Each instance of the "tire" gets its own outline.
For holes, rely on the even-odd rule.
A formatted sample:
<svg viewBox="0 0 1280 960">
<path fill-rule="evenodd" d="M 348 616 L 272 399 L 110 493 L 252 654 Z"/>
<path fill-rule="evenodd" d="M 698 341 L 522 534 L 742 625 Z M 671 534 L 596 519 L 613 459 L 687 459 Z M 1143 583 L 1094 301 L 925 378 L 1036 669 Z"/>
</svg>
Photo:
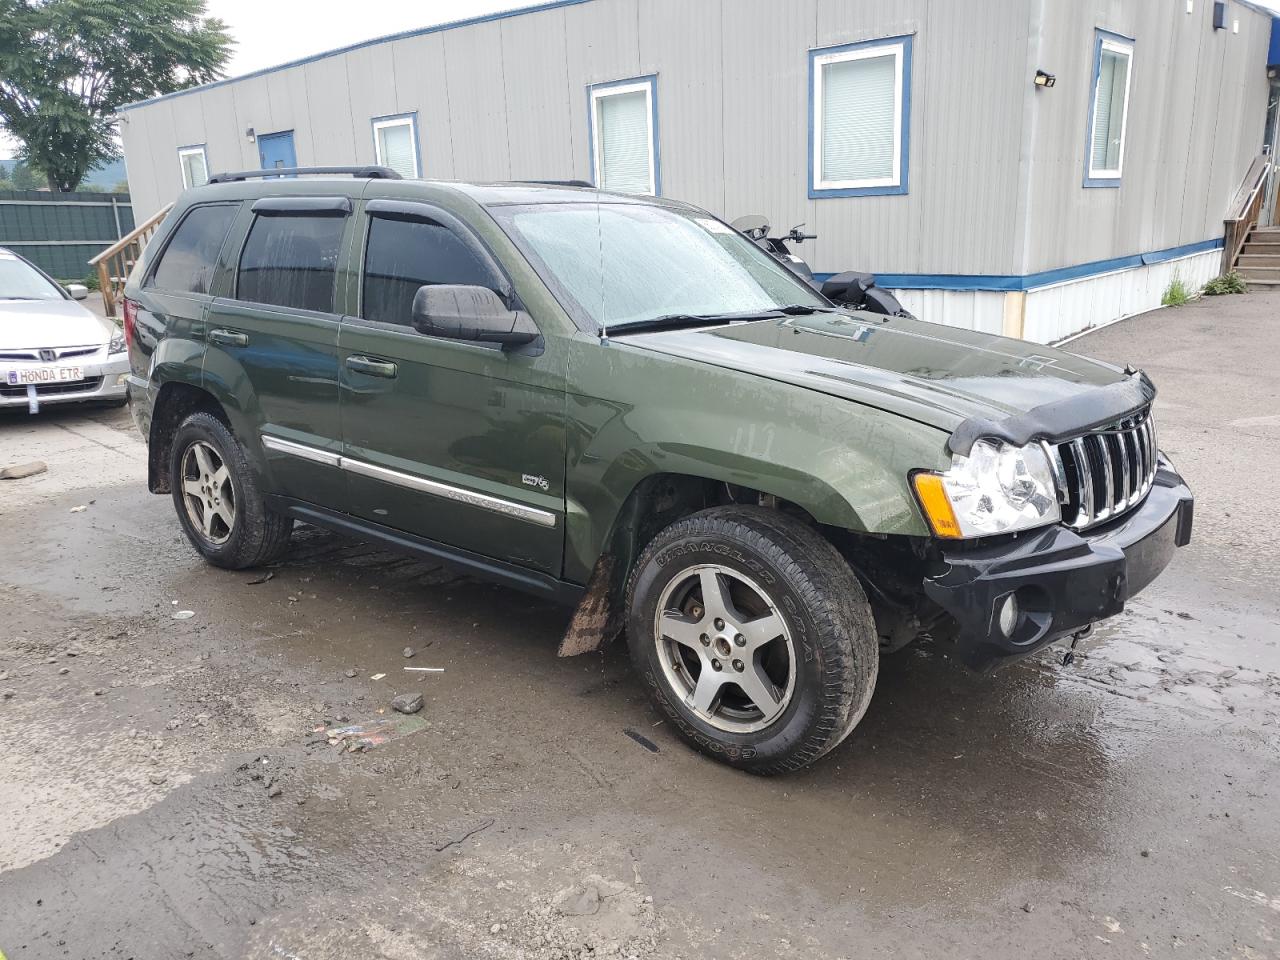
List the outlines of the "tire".
<svg viewBox="0 0 1280 960">
<path fill-rule="evenodd" d="M 169 471 L 174 506 L 188 541 L 207 560 L 216 566 L 237 570 L 266 564 L 280 557 L 287 548 L 294 521 L 268 510 L 241 444 L 222 421 L 206 411 L 190 414 L 178 427 L 172 444 Z"/>
<path fill-rule="evenodd" d="M 838 551 L 815 531 L 789 516 L 761 508 L 729 507 L 703 511 L 669 525 L 648 544 L 635 564 L 627 586 L 627 637 L 631 657 L 658 709 L 672 722 L 680 735 L 696 749 L 732 766 L 757 774 L 772 775 L 800 769 L 832 750 L 854 729 L 870 704 L 878 669 L 879 647 L 872 612 L 858 580 Z M 724 624 L 714 618 L 716 603 L 706 604 L 708 590 L 720 590 Z M 719 684 L 715 699 L 708 700 L 701 683 L 706 669 L 707 690 Z"/>
</svg>

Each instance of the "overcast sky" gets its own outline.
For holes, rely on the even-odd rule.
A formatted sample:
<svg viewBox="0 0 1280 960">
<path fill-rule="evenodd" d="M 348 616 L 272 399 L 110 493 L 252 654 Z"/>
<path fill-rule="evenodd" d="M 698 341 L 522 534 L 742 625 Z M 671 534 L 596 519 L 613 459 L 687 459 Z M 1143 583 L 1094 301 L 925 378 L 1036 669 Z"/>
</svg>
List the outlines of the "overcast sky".
<svg viewBox="0 0 1280 960">
<path fill-rule="evenodd" d="M 427 0 L 418 3 L 405 0 L 366 0 L 354 3 L 350 0 L 207 0 L 209 13 L 224 20 L 236 45 L 226 73 L 232 77 L 367 39 L 411 29 L 530 5 L 536 0 Z M 9 155 L 13 145 L 0 132 L 0 155 Z M 1257 1 L 1280 11 L 1280 0 Z M 693 4 L 706 0 L 688 0 Z"/>
</svg>

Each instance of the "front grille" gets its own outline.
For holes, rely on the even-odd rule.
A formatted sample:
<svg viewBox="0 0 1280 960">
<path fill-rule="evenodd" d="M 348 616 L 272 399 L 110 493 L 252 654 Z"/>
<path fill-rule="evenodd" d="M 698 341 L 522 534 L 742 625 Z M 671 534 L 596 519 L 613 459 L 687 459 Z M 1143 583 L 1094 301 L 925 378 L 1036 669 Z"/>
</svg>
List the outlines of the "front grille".
<svg viewBox="0 0 1280 960">
<path fill-rule="evenodd" d="M 52 354 L 49 358 L 41 357 L 41 348 L 31 348 L 0 352 L 0 360 L 9 361 L 20 361 L 49 362 L 58 361 L 74 357 L 90 355 L 100 350 L 100 346 L 89 345 L 85 346 L 53 348 L 47 352 Z"/>
<path fill-rule="evenodd" d="M 99 376 L 79 380 L 35 385 L 37 396 L 48 396 L 84 392 L 96 390 L 102 385 L 103 377 Z M 0 397 L 27 397 L 27 385 L 20 385 L 0 384 Z"/>
<path fill-rule="evenodd" d="M 1077 531 L 1091 528 L 1121 515 L 1141 502 L 1150 490 L 1156 474 L 1158 454 L 1154 421 L 1148 410 L 1103 429 L 1048 447 L 1059 490 L 1063 522 Z"/>
</svg>

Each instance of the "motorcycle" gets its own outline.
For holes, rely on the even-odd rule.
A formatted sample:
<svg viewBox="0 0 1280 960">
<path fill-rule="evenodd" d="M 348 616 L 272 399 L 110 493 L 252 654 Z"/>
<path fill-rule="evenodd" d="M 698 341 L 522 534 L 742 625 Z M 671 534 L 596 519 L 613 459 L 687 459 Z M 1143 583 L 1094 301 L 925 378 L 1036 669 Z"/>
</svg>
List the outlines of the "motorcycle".
<svg viewBox="0 0 1280 960">
<path fill-rule="evenodd" d="M 815 280 L 812 270 L 805 260 L 792 252 L 787 243 L 798 245 L 807 240 L 816 239 L 816 235 L 803 233 L 804 224 L 797 225 L 784 235 L 770 236 L 771 224 L 765 216 L 747 215 L 733 220 L 730 225 L 767 251 L 803 280 L 835 303 L 858 310 L 892 316 L 912 317 L 891 292 L 878 287 L 872 274 L 853 271 L 837 273 L 821 283 Z"/>
</svg>

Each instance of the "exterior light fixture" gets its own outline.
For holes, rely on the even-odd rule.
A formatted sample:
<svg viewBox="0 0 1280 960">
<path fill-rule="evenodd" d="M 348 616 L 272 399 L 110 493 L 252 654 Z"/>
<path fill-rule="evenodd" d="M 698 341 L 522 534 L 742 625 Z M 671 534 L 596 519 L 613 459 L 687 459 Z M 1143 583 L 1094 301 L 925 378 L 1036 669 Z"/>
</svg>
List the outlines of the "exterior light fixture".
<svg viewBox="0 0 1280 960">
<path fill-rule="evenodd" d="M 248 127 L 245 132 L 245 136 L 248 142 L 256 142 L 256 135 L 254 127 Z"/>
<path fill-rule="evenodd" d="M 1055 86 L 1056 80 L 1056 76 L 1041 70 L 1037 70 L 1035 75 L 1034 82 L 1036 86 L 1047 88 Z"/>
</svg>

